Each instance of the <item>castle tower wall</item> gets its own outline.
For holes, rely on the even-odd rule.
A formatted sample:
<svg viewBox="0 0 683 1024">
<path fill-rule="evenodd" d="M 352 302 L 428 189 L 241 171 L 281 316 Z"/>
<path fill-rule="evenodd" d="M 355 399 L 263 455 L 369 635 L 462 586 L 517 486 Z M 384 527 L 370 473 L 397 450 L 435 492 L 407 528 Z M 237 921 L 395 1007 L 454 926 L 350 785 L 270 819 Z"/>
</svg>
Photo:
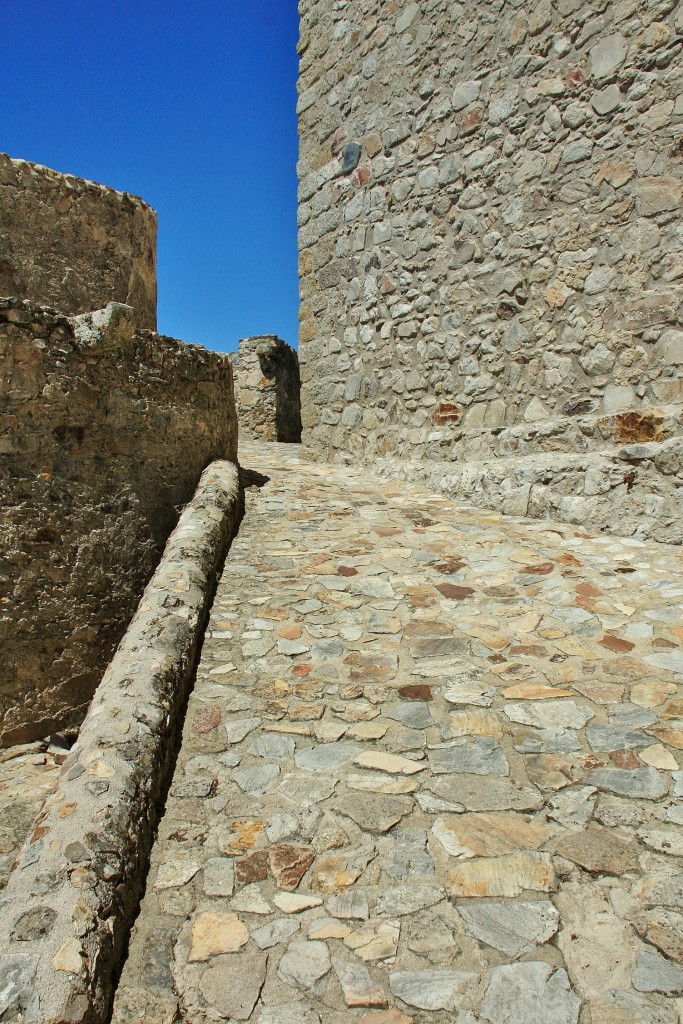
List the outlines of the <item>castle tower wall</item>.
<svg viewBox="0 0 683 1024">
<path fill-rule="evenodd" d="M 300 346 L 303 442 L 321 457 L 369 461 L 395 477 L 423 476 L 451 495 L 508 512 L 557 518 L 667 540 L 680 540 L 682 527 L 683 273 L 681 210 L 683 195 L 683 6 L 669 0 L 645 5 L 634 0 L 558 0 L 528 6 L 507 0 L 300 0 Z"/>
<path fill-rule="evenodd" d="M 156 330 L 156 242 L 157 226 L 155 213 L 139 198 L 31 163 L 0 155 L 0 296 L 17 297 L 55 308 L 66 314 L 78 314 L 101 308 L 114 301 L 133 306 L 137 326 Z"/>
</svg>

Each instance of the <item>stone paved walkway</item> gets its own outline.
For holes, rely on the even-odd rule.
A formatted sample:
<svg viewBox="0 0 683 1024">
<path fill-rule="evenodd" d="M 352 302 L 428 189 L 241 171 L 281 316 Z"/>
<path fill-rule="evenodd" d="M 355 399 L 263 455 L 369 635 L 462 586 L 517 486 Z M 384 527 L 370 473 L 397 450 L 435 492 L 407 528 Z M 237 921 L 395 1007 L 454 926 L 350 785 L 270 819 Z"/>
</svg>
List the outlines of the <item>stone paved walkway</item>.
<svg viewBox="0 0 683 1024">
<path fill-rule="evenodd" d="M 610 538 L 460 507 L 427 491 L 301 460 L 295 446 L 243 446 L 240 461 L 269 481 L 248 491 L 248 511 L 220 582 L 145 899 L 120 985 L 113 1019 L 119 1024 L 249 1020 L 263 1024 L 418 1024 L 676 1024 L 683 994 L 683 806 L 683 696 L 683 555 L 679 549 Z"/>
<path fill-rule="evenodd" d="M 68 755 L 68 749 L 50 745 L 47 741 L 37 741 L 0 750 L 0 891 L 6 886 L 9 875 L 14 866 L 22 846 L 47 798 L 57 787 L 61 765 Z M 0 908 L 3 899 L 0 895 Z"/>
</svg>

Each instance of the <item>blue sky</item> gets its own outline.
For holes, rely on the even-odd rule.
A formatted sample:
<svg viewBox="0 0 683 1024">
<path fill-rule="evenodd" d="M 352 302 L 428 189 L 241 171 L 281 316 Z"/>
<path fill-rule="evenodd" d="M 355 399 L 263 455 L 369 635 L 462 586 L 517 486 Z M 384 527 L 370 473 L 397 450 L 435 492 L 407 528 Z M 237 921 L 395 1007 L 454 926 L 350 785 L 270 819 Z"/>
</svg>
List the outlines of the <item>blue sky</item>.
<svg viewBox="0 0 683 1024">
<path fill-rule="evenodd" d="M 275 332 L 292 345 L 297 341 L 296 155 L 297 2 L 288 0 L 1 0 L 3 57 L 0 63 L 0 151 L 139 195 L 158 212 L 159 331 L 221 351 L 233 351 L 240 336 Z"/>
</svg>

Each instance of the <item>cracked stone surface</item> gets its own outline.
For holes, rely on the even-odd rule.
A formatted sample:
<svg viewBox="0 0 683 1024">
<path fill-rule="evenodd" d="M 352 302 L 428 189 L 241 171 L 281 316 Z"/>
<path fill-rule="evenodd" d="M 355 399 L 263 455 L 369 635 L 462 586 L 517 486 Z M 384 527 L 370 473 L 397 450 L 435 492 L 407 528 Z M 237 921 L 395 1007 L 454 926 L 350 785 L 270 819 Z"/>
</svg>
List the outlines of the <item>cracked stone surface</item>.
<svg viewBox="0 0 683 1024">
<path fill-rule="evenodd" d="M 241 450 L 242 465 L 269 480 L 248 490 L 246 517 L 228 555 L 211 614 L 174 778 L 153 856 L 150 879 L 113 1012 L 116 1024 L 249 1020 L 259 1024 L 585 1024 L 675 1024 L 682 986 L 680 927 L 683 911 L 680 833 L 683 743 L 682 673 L 675 657 L 683 644 L 683 557 L 679 549 L 472 510 L 417 487 L 304 460 L 295 446 L 247 444 Z"/>
</svg>

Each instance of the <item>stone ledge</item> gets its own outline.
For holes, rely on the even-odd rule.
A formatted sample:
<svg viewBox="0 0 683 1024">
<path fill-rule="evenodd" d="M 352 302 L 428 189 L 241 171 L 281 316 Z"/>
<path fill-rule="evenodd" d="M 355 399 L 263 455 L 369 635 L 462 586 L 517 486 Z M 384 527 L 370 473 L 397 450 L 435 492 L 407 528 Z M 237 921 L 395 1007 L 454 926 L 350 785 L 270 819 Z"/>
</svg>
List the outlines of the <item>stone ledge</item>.
<svg viewBox="0 0 683 1024">
<path fill-rule="evenodd" d="M 236 464 L 217 460 L 204 471 L 192 501 L 185 508 L 126 633 L 97 690 L 77 741 L 63 767 L 59 784 L 35 826 L 0 903 L 5 925 L 0 931 L 0 1014 L 4 1019 L 45 1024 L 98 1024 L 108 1018 L 113 980 L 141 894 L 151 842 L 173 761 L 176 741 L 217 576 L 228 545 L 238 525 L 243 506 Z"/>
<path fill-rule="evenodd" d="M 554 452 L 460 463 L 383 458 L 371 463 L 373 471 L 389 479 L 424 482 L 453 500 L 511 515 L 553 520 L 591 530 L 670 543 L 683 543 L 683 474 L 680 461 L 683 438 L 679 438 L 599 452 L 575 453 Z M 638 450 L 629 456 L 629 448 Z"/>
<path fill-rule="evenodd" d="M 683 434 L 683 406 L 672 404 L 621 410 L 617 413 L 561 416 L 539 422 L 470 430 L 460 426 L 437 425 L 426 445 L 425 457 L 463 463 L 478 460 L 513 457 L 535 454 L 600 452 L 609 444 L 618 445 L 662 440 Z"/>
</svg>

